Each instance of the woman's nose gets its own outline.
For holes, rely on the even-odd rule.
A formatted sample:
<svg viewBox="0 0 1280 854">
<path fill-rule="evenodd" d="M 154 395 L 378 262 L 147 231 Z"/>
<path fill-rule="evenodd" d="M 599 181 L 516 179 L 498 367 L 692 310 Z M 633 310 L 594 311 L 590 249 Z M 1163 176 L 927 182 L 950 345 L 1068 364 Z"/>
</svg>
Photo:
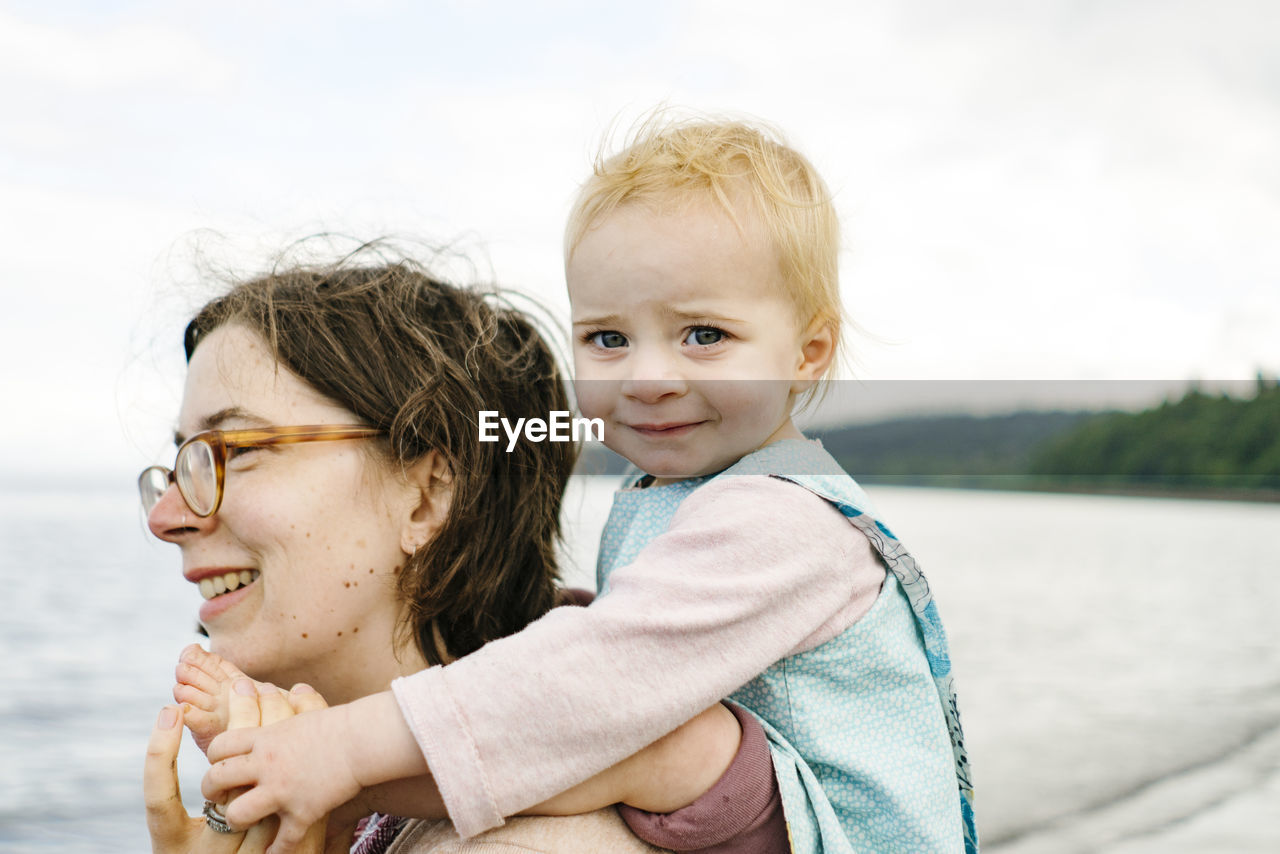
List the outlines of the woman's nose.
<svg viewBox="0 0 1280 854">
<path fill-rule="evenodd" d="M 212 519 L 198 517 L 187 505 L 176 486 L 172 482 L 148 514 L 147 521 L 148 527 L 153 535 L 162 540 L 176 543 L 209 525 Z"/>
</svg>

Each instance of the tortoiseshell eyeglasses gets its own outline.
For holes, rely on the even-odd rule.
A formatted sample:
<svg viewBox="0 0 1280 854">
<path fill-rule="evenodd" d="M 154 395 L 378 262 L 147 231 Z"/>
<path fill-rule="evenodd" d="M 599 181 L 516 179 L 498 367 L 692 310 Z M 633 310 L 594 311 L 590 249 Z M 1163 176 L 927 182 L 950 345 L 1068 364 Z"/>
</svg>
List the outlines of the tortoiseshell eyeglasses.
<svg viewBox="0 0 1280 854">
<path fill-rule="evenodd" d="M 236 430 L 209 430 L 194 435 L 178 448 L 174 468 L 153 465 L 141 472 L 137 481 L 143 509 L 149 515 L 171 484 L 176 483 L 182 497 L 193 513 L 200 517 L 211 517 L 219 508 L 223 497 L 226 465 L 229 450 L 317 441 L 331 441 L 374 437 L 381 434 L 381 430 L 355 425 L 307 425 L 303 426 L 281 426 Z"/>
</svg>

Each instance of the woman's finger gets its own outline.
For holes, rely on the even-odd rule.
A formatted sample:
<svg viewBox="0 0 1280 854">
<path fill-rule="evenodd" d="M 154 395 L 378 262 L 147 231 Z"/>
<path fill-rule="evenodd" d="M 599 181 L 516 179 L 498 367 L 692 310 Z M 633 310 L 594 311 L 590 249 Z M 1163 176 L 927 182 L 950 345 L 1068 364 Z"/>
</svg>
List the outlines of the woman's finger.
<svg viewBox="0 0 1280 854">
<path fill-rule="evenodd" d="M 221 834 L 212 830 L 203 819 L 189 816 L 181 802 L 176 766 L 182 731 L 182 708 L 168 705 L 161 713 L 149 740 L 144 775 L 144 799 L 153 852 L 157 854 L 186 854 L 194 849 L 204 854 L 233 854 L 238 848 L 243 834 Z M 199 849 L 193 848 L 198 839 Z"/>
<path fill-rule="evenodd" d="M 179 846 L 186 839 L 192 825 L 181 801 L 176 766 L 182 731 L 182 711 L 180 707 L 169 705 L 162 710 L 149 738 L 144 768 L 143 783 L 144 800 L 148 827 L 155 850 L 160 851 Z"/>
<path fill-rule="evenodd" d="M 295 854 L 308 854 L 312 851 L 319 850 L 314 846 L 323 844 L 323 821 L 308 827 L 295 820 L 284 820 L 277 832 L 275 841 L 268 851 Z"/>
<path fill-rule="evenodd" d="M 244 840 L 236 854 L 263 854 L 274 839 L 278 828 L 278 819 L 274 816 L 270 816 L 252 827 L 246 832 Z"/>
<path fill-rule="evenodd" d="M 243 845 L 247 835 L 244 831 L 225 833 L 214 830 L 206 821 L 205 826 L 199 839 L 199 845 L 192 850 L 201 854 L 248 854 Z"/>
<path fill-rule="evenodd" d="M 228 730 L 258 726 L 260 722 L 260 712 L 258 692 L 254 682 L 246 676 L 235 680 L 229 693 L 228 708 Z"/>
</svg>

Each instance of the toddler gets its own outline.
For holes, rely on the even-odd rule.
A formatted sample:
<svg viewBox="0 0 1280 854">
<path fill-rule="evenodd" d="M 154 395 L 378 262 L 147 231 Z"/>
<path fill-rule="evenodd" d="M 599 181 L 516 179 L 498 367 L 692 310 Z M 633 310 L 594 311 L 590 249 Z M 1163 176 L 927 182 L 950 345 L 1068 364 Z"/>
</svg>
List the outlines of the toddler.
<svg viewBox="0 0 1280 854">
<path fill-rule="evenodd" d="M 742 802 L 781 804 L 793 851 L 977 851 L 971 788 L 943 629 L 927 583 L 909 552 L 876 516 L 862 490 L 817 443 L 805 440 L 791 420 L 796 405 L 817 392 L 838 351 L 841 315 L 837 276 L 838 225 L 827 189 L 808 161 L 764 129 L 731 121 L 646 124 L 622 153 L 598 163 L 569 216 L 565 252 L 574 339 L 575 386 L 582 415 L 604 421 L 604 442 L 639 470 L 617 495 L 599 547 L 598 598 L 586 608 L 558 608 L 522 631 L 454 661 L 394 681 L 392 691 L 260 729 L 226 732 L 211 745 L 211 768 L 205 794 L 253 786 L 227 809 L 238 826 L 278 812 L 282 825 L 275 850 L 286 849 L 308 824 L 370 785 L 429 773 L 460 835 L 474 835 L 617 764 L 726 696 L 742 729 L 740 752 L 764 744 L 765 764 L 734 760 L 709 797 L 667 805 L 689 820 L 732 828 L 769 820 L 768 811 L 725 819 Z M 679 821 L 629 810 L 631 827 L 654 844 L 679 847 L 667 833 Z M 602 787 L 593 795 L 611 803 L 622 793 Z"/>
</svg>

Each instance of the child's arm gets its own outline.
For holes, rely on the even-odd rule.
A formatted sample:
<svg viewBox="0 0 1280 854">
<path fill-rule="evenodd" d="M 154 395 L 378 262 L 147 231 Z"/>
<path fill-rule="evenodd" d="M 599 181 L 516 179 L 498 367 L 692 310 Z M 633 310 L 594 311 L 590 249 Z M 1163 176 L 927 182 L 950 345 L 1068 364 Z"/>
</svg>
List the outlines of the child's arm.
<svg viewBox="0 0 1280 854">
<path fill-rule="evenodd" d="M 584 813 L 614 803 L 625 804 L 622 814 L 635 834 L 653 845 L 678 850 L 697 850 L 714 841 L 717 853 L 785 851 L 786 832 L 764 732 L 752 716 L 734 707 L 718 704 L 645 749 L 579 785 L 523 812 L 532 815 L 564 815 Z M 187 718 L 194 735 L 199 728 L 205 745 L 226 728 L 229 709 L 238 699 L 231 685 L 245 675 L 220 657 L 192 644 L 181 654 L 174 693 L 200 710 L 199 727 Z M 439 818 L 446 812 L 430 774 L 388 782 L 362 790 L 359 796 L 329 813 L 329 828 L 347 838 L 342 832 L 372 812 L 408 817 Z M 566 591 L 566 601 L 587 605 L 594 596 L 586 591 Z M 317 700 L 309 709 L 325 707 L 317 694 Z"/>
<path fill-rule="evenodd" d="M 254 787 L 227 807 L 227 819 L 234 827 L 249 826 L 276 812 L 281 824 L 269 854 L 292 851 L 306 829 L 343 804 L 354 802 L 361 813 L 366 806 L 400 815 L 434 818 L 444 817 L 443 803 L 389 692 L 281 722 L 279 726 L 230 731 L 214 739 L 208 754 L 214 764 L 201 787 L 206 798 L 223 801 L 228 791 L 244 786 Z M 720 779 L 738 752 L 741 728 L 733 712 L 719 703 L 651 745 L 571 789 L 522 812 L 533 815 L 574 815 L 622 802 L 649 813 L 667 813 L 690 805 Z M 393 782 L 377 778 L 389 773 Z"/>
<path fill-rule="evenodd" d="M 738 851 L 756 854 L 787 850 L 785 823 L 763 730 L 755 719 L 743 711 L 719 703 L 650 746 L 571 789 L 522 812 L 529 815 L 567 815 L 584 813 L 616 803 L 624 804 L 623 817 L 638 837 L 660 847 L 689 851 L 712 847 L 722 854 Z M 444 805 L 429 773 L 365 788 L 356 797 L 331 811 L 330 825 L 346 826 L 373 811 L 409 817 L 444 818 Z M 297 778 L 308 782 L 284 783 L 286 787 L 309 787 L 317 802 L 313 809 L 324 812 L 326 803 L 343 795 L 340 788 L 326 797 L 323 789 L 341 758 L 320 744 L 300 752 L 317 760 L 316 768 L 298 771 Z M 267 796 L 273 785 L 270 777 L 278 768 L 268 759 L 258 777 L 256 790 Z M 285 820 L 272 851 L 290 851 L 294 831 Z M 228 812 L 236 827 L 257 820 L 262 807 L 245 817 L 242 805 Z M 255 740 L 253 749 L 265 756 L 281 757 L 267 740 Z M 297 769 L 296 759 L 287 756 L 275 759 Z M 219 790 L 205 789 L 211 800 L 222 797 Z M 225 745 L 225 739 L 211 752 L 216 758 Z M 300 813 L 295 820 L 305 826 L 307 813 Z"/>
<path fill-rule="evenodd" d="M 753 715 L 730 703 L 725 703 L 741 726 L 741 742 L 730 766 L 708 791 L 686 806 L 671 812 L 653 813 L 622 804 L 618 812 L 636 836 L 660 848 L 704 854 L 788 854 L 792 850 L 768 740 L 761 724 Z"/>
<path fill-rule="evenodd" d="M 668 813 L 691 804 L 711 788 L 730 766 L 740 747 L 741 729 L 733 713 L 724 705 L 718 703 L 642 750 L 578 785 L 522 812 L 531 815 L 574 815 L 620 803 L 651 813 Z"/>
<path fill-rule="evenodd" d="M 865 539 L 830 505 L 799 487 L 766 478 L 743 478 L 702 487 L 685 501 L 668 531 L 654 540 L 635 563 L 611 575 L 611 592 L 587 609 L 559 608 L 515 636 L 498 640 L 446 667 L 435 667 L 395 682 L 396 695 L 375 695 L 325 713 L 303 716 L 257 732 L 257 741 L 229 732 L 210 758 L 224 758 L 253 749 L 258 755 L 218 764 L 205 783 L 214 790 L 267 781 L 236 801 L 230 818 L 237 823 L 275 811 L 296 828 L 355 796 L 361 788 L 401 777 L 422 776 L 429 764 L 459 834 L 468 837 L 555 795 L 634 754 L 783 657 L 856 619 L 844 613 L 861 578 L 884 577 Z M 322 750 L 345 744 L 336 770 L 321 761 Z M 245 763 L 275 757 L 274 767 L 250 771 Z M 869 571 L 850 568 L 861 559 Z"/>
<path fill-rule="evenodd" d="M 739 765 L 739 724 L 755 720 L 717 704 L 650 746 L 571 789 L 523 812 L 532 815 L 573 815 L 587 812 L 616 803 L 632 805 L 638 828 L 643 828 L 645 818 L 687 807 L 721 778 L 730 762 Z M 176 674 L 175 696 L 199 712 L 188 717 L 187 724 L 203 747 L 226 728 L 230 709 L 241 699 L 233 690 L 233 684 L 251 684 L 242 672 L 221 657 L 193 644 L 182 651 Z M 349 825 L 373 811 L 409 817 L 439 818 L 445 814 L 439 794 L 429 774 L 362 789 L 360 795 L 330 813 L 330 825 Z M 594 596 L 587 591 L 565 591 L 566 600 L 579 605 L 588 604 Z M 326 707 L 315 693 L 301 695 L 318 699 L 309 709 Z"/>
<path fill-rule="evenodd" d="M 529 815 L 567 815 L 584 813 L 616 803 L 622 804 L 622 816 L 636 836 L 656 846 L 684 851 L 707 850 L 761 854 L 789 851 L 785 821 L 763 730 L 748 713 L 719 703 L 659 741 L 579 785 L 523 812 Z M 439 791 L 428 773 L 415 777 L 394 780 L 368 788 L 330 813 L 330 825 L 346 827 L 373 811 L 410 817 L 440 818 L 446 815 Z M 293 850 L 294 831 L 282 820 L 271 854 Z M 328 779 L 332 767 L 321 762 L 307 787 Z M 246 818 L 228 808 L 228 816 L 236 827 L 258 820 L 253 813 Z M 258 790 L 270 789 L 270 781 L 259 778 Z M 205 789 L 210 799 L 222 798 L 222 792 Z M 317 758 L 326 751 L 310 751 Z"/>
<path fill-rule="evenodd" d="M 746 683 L 780 659 L 833 637 L 858 618 L 850 603 L 874 601 L 885 575 L 868 542 L 833 506 L 797 485 L 762 477 L 736 477 L 708 483 L 686 498 L 666 531 L 653 539 L 634 561 L 610 574 L 608 592 L 586 609 L 558 608 L 514 636 L 497 640 L 458 661 L 397 680 L 392 686 L 461 836 L 471 836 L 623 759 Z"/>
<path fill-rule="evenodd" d="M 147 820 L 154 852 L 240 852 L 262 852 L 276 832 L 276 822 L 270 819 L 256 824 L 239 834 L 224 834 L 213 831 L 204 818 L 189 817 L 183 807 L 178 788 L 176 765 L 184 714 L 192 708 L 185 704 L 168 708 L 151 735 L 144 775 L 144 798 L 147 808 Z M 313 691 L 295 691 L 287 696 L 271 685 L 257 685 L 245 677 L 241 682 L 245 690 L 230 695 L 220 711 L 228 728 L 256 727 L 324 707 L 324 701 Z M 304 850 L 319 852 L 323 846 L 325 827 L 318 823 L 306 833 L 302 843 Z"/>
<path fill-rule="evenodd" d="M 636 836 L 657 847 L 679 851 L 724 854 L 773 854 L 790 851 L 787 829 L 767 738 L 758 720 L 735 705 L 727 703 L 712 708 L 639 753 L 574 788 L 524 812 L 533 815 L 559 815 L 585 812 L 618 800 L 620 814 Z M 443 812 L 438 792 L 429 776 L 395 781 L 365 790 L 358 797 L 330 815 L 330 824 L 350 825 L 372 812 L 409 817 L 436 817 Z M 703 794 L 693 796 L 716 771 L 735 742 L 737 748 L 728 767 Z M 429 803 L 431 812 L 422 813 Z"/>
</svg>

